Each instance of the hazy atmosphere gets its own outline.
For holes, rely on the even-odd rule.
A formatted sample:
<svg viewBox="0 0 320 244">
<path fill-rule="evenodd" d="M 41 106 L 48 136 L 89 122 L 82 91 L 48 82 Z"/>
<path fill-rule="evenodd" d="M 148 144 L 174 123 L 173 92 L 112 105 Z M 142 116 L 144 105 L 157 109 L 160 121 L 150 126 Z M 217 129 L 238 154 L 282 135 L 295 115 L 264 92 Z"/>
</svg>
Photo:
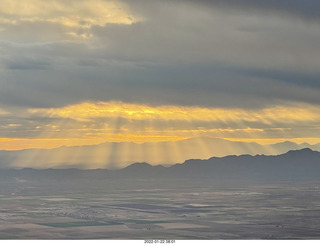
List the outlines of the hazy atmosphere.
<svg viewBox="0 0 320 244">
<path fill-rule="evenodd" d="M 119 1 L 93 0 L 72 0 L 67 2 L 60 0 L 1 0 L 0 15 L 0 150 L 17 150 L 35 148 L 55 148 L 63 146 L 93 145 L 107 142 L 112 148 L 118 142 L 150 143 L 155 142 L 174 142 L 197 137 L 200 144 L 203 137 L 221 138 L 232 141 L 255 142 L 263 145 L 289 141 L 299 144 L 306 142 L 312 145 L 320 143 L 320 61 L 320 19 L 318 15 L 320 4 L 318 0 L 298 1 L 289 0 L 271 1 L 254 0 L 230 1 L 213 0 L 209 1 L 151 0 Z M 177 145 L 176 153 L 186 150 Z M 251 149 L 251 154 L 260 152 Z"/>
<path fill-rule="evenodd" d="M 320 213 L 320 0 L 73 0 L 0 0 L 0 239 L 81 240 L 101 239 L 108 240 L 141 240 L 148 244 L 178 244 L 180 240 L 319 239 Z"/>
</svg>

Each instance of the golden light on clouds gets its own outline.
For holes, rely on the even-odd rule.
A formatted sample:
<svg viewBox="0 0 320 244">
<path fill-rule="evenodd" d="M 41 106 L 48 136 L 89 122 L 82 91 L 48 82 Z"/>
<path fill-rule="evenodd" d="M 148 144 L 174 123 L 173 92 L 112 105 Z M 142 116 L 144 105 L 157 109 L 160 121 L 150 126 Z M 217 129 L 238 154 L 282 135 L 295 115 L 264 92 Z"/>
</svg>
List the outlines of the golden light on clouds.
<svg viewBox="0 0 320 244">
<path fill-rule="evenodd" d="M 36 108 L 26 110 L 23 116 L 31 118 L 44 118 L 51 121 L 50 123 L 35 123 L 33 128 L 24 129 L 25 124 L 15 123 L 3 125 L 3 129 L 10 130 L 14 134 L 16 129 L 18 137 L 23 130 L 29 138 L 14 138 L 10 139 L 5 137 L 0 141 L 0 149 L 14 150 L 26 148 L 52 148 L 60 146 L 74 146 L 98 144 L 104 142 L 133 142 L 137 143 L 171 141 L 177 141 L 190 138 L 201 137 L 208 137 L 222 138 L 234 141 L 256 142 L 266 144 L 288 140 L 296 142 L 309 142 L 320 142 L 319 138 L 315 138 L 315 130 L 319 129 L 318 121 L 320 121 L 320 108 L 316 106 L 305 106 L 301 104 L 295 104 L 258 109 L 241 109 L 185 106 L 153 106 L 142 104 L 127 103 L 116 101 L 108 102 L 88 102 L 57 108 Z"/>
<path fill-rule="evenodd" d="M 30 0 L 26 1 L 14 0 L 1 0 L 0 16 L 0 26 L 2 23 L 2 28 L 9 28 L 10 25 L 17 25 L 23 23 L 53 23 L 58 24 L 64 27 L 65 34 L 75 37 L 86 38 L 91 38 L 90 28 L 93 26 L 103 26 L 107 24 L 124 24 L 128 25 L 141 20 L 142 19 L 131 14 L 126 4 L 116 1 L 92 0 L 71 0 L 67 1 L 59 0 Z"/>
<path fill-rule="evenodd" d="M 260 122 L 270 124 L 276 121 L 284 122 L 315 121 L 320 119 L 320 108 L 316 107 L 303 107 L 302 105 L 290 106 L 279 106 L 263 109 L 247 109 L 213 108 L 178 106 L 151 106 L 140 104 L 132 104 L 114 101 L 112 102 L 84 103 L 72 105 L 60 108 L 40 109 L 30 109 L 29 112 L 35 114 L 61 118 L 68 118 L 76 120 L 88 120 L 96 118 L 121 118 L 137 120 L 158 120 L 199 121 L 217 121 L 230 122 L 234 121 L 239 123 L 244 121 L 253 122 Z"/>
<path fill-rule="evenodd" d="M 34 167 L 58 167 L 62 165 L 66 167 L 103 168 L 112 168 L 123 167 L 134 162 L 148 162 L 153 164 L 170 163 L 178 163 L 191 158 L 208 158 L 212 156 L 219 156 L 248 153 L 256 154 L 262 150 L 258 143 L 265 145 L 264 153 L 275 154 L 280 152 L 268 144 L 289 141 L 298 143 L 307 142 L 311 144 L 319 143 L 320 139 L 315 136 L 320 130 L 320 107 L 301 104 L 294 104 L 257 109 L 237 109 L 216 107 L 176 106 L 171 105 L 153 106 L 144 104 L 128 103 L 116 101 L 108 102 L 87 102 L 55 108 L 38 108 L 28 109 L 21 113 L 19 123 L 8 123 L 2 126 L 2 130 L 7 132 L 11 137 L 0 137 L 0 150 L 16 150 L 36 148 L 51 149 L 57 149 L 40 151 L 34 150 L 25 150 L 16 160 L 18 166 L 23 167 L 37 163 Z M 63 146 L 82 146 L 85 145 L 93 145 L 85 148 L 79 147 L 68 148 Z M 246 142 L 246 145 L 232 144 L 237 142 Z M 23 118 L 27 118 L 29 123 L 25 124 Z M 45 166 L 40 164 L 46 162 Z M 64 162 L 68 162 L 67 167 Z"/>
<path fill-rule="evenodd" d="M 85 148 L 100 148 L 86 156 L 76 148 L 77 155 L 60 149 L 53 159 L 58 164 L 69 161 L 78 155 L 74 163 L 95 161 L 98 168 L 106 162 L 141 160 L 164 162 L 179 162 L 187 158 L 212 156 L 212 149 L 216 148 L 215 156 L 235 153 L 261 152 L 254 146 L 285 141 L 315 144 L 320 142 L 320 110 L 319 61 L 319 26 L 301 22 L 301 17 L 308 21 L 313 14 L 305 10 L 298 17 L 296 5 L 288 16 L 267 6 L 259 7 L 259 16 L 251 11 L 246 12 L 234 5 L 207 4 L 203 1 L 179 1 L 77 0 L 0 0 L 0 150 L 10 150 L 103 144 Z M 52 156 L 44 153 L 42 158 L 36 153 L 28 157 L 31 166 L 35 162 L 46 162 Z M 246 142 L 251 149 L 246 152 L 229 141 Z M 189 140 L 198 141 L 190 146 L 180 146 Z M 187 154 L 191 150 L 198 154 Z M 217 144 L 207 144 L 211 140 Z M 270 19 L 271 11 L 275 18 Z M 224 144 L 222 139 L 230 140 Z M 145 149 L 146 143 L 151 146 Z"/>
<path fill-rule="evenodd" d="M 0 115 L 4 115 L 8 114 L 8 112 L 0 108 Z"/>
</svg>

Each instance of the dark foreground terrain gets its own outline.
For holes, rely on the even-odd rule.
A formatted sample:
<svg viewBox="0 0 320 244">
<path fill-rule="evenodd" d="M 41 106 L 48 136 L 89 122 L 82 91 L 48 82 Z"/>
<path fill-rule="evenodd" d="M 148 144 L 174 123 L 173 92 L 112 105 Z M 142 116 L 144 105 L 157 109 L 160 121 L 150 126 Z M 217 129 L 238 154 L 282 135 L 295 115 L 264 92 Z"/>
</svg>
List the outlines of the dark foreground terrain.
<svg viewBox="0 0 320 244">
<path fill-rule="evenodd" d="M 7 239 L 320 239 L 320 181 L 317 158 L 318 154 L 311 151 L 294 152 L 278 157 L 287 159 L 280 164 L 279 158 L 262 158 L 273 168 L 268 170 L 263 162 L 247 156 L 227 158 L 228 162 L 221 163 L 219 158 L 212 161 L 189 161 L 171 168 L 155 167 L 145 164 L 136 164 L 120 171 L 63 169 L 59 170 L 35 170 L 31 169 L 13 170 L 0 170 L 0 239 Z M 310 163 L 304 159 L 310 152 L 314 156 Z M 295 170 L 286 168 L 291 159 Z M 305 167 L 298 167 L 299 160 Z"/>
</svg>

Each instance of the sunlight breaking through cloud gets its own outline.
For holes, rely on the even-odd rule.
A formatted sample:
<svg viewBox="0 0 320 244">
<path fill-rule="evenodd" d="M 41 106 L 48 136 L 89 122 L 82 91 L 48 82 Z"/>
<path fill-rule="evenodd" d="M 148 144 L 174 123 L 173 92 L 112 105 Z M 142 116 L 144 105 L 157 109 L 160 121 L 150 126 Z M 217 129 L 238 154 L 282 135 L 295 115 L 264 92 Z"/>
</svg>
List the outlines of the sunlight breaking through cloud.
<svg viewBox="0 0 320 244">
<path fill-rule="evenodd" d="M 54 0 L 30 0 L 26 1 L 12 0 L 2 0 L 1 2 L 0 15 L 0 27 L 3 31 L 13 26 L 17 26 L 27 24 L 56 24 L 62 27 L 61 31 L 65 34 L 71 37 L 86 39 L 92 37 L 92 34 L 90 30 L 93 26 L 104 26 L 107 24 L 120 24 L 129 25 L 142 19 L 141 18 L 131 15 L 127 5 L 118 1 L 110 1 L 96 0 L 92 1 L 86 0 L 72 0 L 68 1 Z"/>
<path fill-rule="evenodd" d="M 306 107 L 302 105 L 279 106 L 262 109 L 243 109 L 221 108 L 192 107 L 182 106 L 154 106 L 156 107 L 140 104 L 132 104 L 113 101 L 111 102 L 104 102 L 92 103 L 88 102 L 79 104 L 71 105 L 60 108 L 38 109 L 29 109 L 29 113 L 40 115 L 59 118 L 68 118 L 76 120 L 90 120 L 96 118 L 115 118 L 119 117 L 127 119 L 138 120 L 149 120 L 147 119 L 157 120 L 202 121 L 237 121 L 241 122 L 245 121 L 252 122 L 261 122 L 267 124 L 271 124 L 277 121 L 288 122 L 311 121 L 320 120 L 320 108 L 315 106 L 310 106 Z"/>
</svg>

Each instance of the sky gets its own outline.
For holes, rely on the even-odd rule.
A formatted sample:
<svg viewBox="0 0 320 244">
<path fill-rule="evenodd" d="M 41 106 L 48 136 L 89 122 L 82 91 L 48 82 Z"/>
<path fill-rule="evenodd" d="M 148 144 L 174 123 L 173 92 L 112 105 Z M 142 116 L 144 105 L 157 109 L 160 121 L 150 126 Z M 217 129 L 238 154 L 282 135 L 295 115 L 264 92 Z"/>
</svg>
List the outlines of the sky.
<svg viewBox="0 0 320 244">
<path fill-rule="evenodd" d="M 320 5 L 318 0 L 129 0 L 118 1 L 98 0 L 0 0 L 0 150 L 16 150 L 32 148 L 54 148 L 62 146 L 87 145 L 108 142 L 147 142 L 174 141 L 203 136 L 239 141 L 247 141 L 265 144 L 289 140 L 298 143 L 307 142 L 313 144 L 320 142 L 320 18 L 318 12 Z"/>
</svg>

